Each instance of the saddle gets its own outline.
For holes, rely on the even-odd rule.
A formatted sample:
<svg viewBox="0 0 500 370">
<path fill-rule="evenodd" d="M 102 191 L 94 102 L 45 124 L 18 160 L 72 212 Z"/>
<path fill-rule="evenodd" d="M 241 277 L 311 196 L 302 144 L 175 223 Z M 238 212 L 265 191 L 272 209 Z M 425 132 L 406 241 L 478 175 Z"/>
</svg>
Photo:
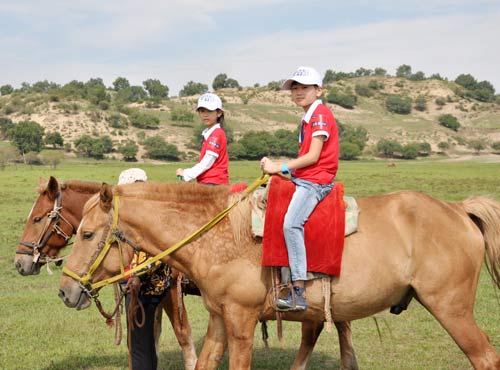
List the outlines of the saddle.
<svg viewBox="0 0 500 370">
<path fill-rule="evenodd" d="M 345 235 L 351 234 L 356 231 L 358 209 L 354 198 L 348 198 L 344 201 L 344 189 L 342 183 L 335 183 L 334 189 L 324 200 L 320 202 L 311 216 L 305 226 L 305 237 L 308 271 L 335 276 L 340 275 L 341 260 Z M 262 237 L 263 244 L 263 252 L 262 265 L 267 266 L 288 266 L 288 257 L 283 235 L 283 220 L 292 196 L 295 190 L 295 185 L 288 179 L 281 176 L 273 176 L 267 188 L 257 190 L 253 200 L 254 210 L 252 218 L 254 226 L 254 235 Z M 350 204 L 350 211 L 346 214 L 346 206 Z"/>
</svg>

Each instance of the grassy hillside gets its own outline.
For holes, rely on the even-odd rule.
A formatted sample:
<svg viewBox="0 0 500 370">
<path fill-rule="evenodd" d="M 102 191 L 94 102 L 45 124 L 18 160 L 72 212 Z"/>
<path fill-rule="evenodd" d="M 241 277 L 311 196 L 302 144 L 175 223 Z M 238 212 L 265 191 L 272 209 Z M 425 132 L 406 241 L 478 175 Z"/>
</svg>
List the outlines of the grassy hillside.
<svg viewBox="0 0 500 370">
<path fill-rule="evenodd" d="M 485 152 L 491 151 L 490 144 L 500 140 L 500 107 L 498 96 L 495 102 L 479 102 L 460 93 L 460 87 L 453 82 L 438 80 L 411 81 L 403 78 L 370 76 L 338 81 L 327 88 L 334 88 L 344 93 L 355 95 L 356 85 L 367 85 L 376 81 L 379 86 L 370 97 L 357 95 L 357 101 L 353 109 L 347 109 L 335 104 L 328 104 L 339 121 L 346 125 L 365 127 L 369 132 L 369 141 L 365 156 L 374 152 L 369 148 L 382 138 L 393 139 L 403 144 L 427 141 L 432 147 L 433 151 L 438 152 L 438 142 L 448 142 L 450 146 L 447 155 L 461 154 L 473 152 L 466 144 L 471 140 L 483 140 L 486 145 Z M 75 139 L 84 134 L 96 136 L 109 135 L 116 146 L 131 140 L 140 144 L 146 136 L 161 135 L 170 143 L 174 144 L 190 158 L 197 154 L 188 145 L 192 138 L 195 127 L 200 124 L 196 114 L 192 120 L 180 121 L 172 119 L 172 111 L 194 112 L 197 96 L 181 98 L 175 97 L 155 103 L 141 102 L 130 104 L 126 107 L 157 116 L 161 122 L 157 129 L 139 129 L 130 125 L 126 128 L 112 128 L 108 118 L 113 114 L 127 115 L 112 103 L 104 110 L 86 100 L 57 99 L 49 93 L 15 93 L 0 97 L 0 115 L 15 121 L 32 120 L 43 126 L 46 133 L 57 131 L 63 136 L 65 143 L 73 143 Z M 225 89 L 217 91 L 225 103 L 226 121 L 234 130 L 235 141 L 249 130 L 266 130 L 273 131 L 282 128 L 293 130 L 297 127 L 302 112 L 291 103 L 288 91 L 273 91 L 263 87 L 249 87 L 238 89 Z M 410 114 L 395 114 L 388 111 L 385 104 L 386 97 L 392 94 L 411 97 L 414 104 Z M 457 133 L 438 124 L 438 117 L 443 114 L 451 114 L 457 118 L 461 126 Z M 414 108 L 417 97 L 425 100 L 426 109 L 420 112 Z M 144 151 L 140 150 L 138 156 L 140 161 Z M 112 153 L 113 157 L 120 158 L 119 154 Z"/>
</svg>

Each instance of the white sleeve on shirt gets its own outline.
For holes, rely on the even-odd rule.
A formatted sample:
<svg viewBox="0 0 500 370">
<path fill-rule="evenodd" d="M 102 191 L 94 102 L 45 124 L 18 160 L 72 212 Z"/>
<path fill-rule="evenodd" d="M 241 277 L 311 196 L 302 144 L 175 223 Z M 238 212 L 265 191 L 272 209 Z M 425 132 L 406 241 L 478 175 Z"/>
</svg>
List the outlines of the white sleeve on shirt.
<svg viewBox="0 0 500 370">
<path fill-rule="evenodd" d="M 201 161 L 194 166 L 183 171 L 183 177 L 185 181 L 190 181 L 197 178 L 201 174 L 211 168 L 215 161 L 217 157 L 215 153 L 207 151 Z"/>
</svg>

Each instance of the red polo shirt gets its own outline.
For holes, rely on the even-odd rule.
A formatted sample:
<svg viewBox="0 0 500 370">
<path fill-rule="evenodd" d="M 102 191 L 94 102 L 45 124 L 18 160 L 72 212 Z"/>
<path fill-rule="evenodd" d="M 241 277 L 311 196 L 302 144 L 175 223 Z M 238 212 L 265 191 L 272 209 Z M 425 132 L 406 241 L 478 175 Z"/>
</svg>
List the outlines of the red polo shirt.
<svg viewBox="0 0 500 370">
<path fill-rule="evenodd" d="M 216 184 L 229 184 L 228 166 L 229 160 L 228 160 L 226 136 L 224 131 L 218 125 L 211 133 L 209 129 L 208 135 L 204 137 L 200 154 L 200 161 L 204 156 L 208 152 L 216 157 L 216 159 L 212 166 L 206 171 L 201 174 L 196 178 L 199 183 Z"/>
<path fill-rule="evenodd" d="M 292 174 L 295 177 L 310 181 L 319 184 L 327 184 L 333 181 L 337 172 L 338 167 L 339 149 L 338 128 L 334 116 L 328 107 L 322 104 L 321 100 L 316 100 L 311 106 L 304 116 L 301 127 L 301 132 L 299 140 L 300 149 L 299 156 L 300 157 L 308 153 L 310 148 L 311 142 L 313 137 L 322 135 L 326 136 L 319 159 L 315 164 L 302 168 L 294 170 Z"/>
</svg>

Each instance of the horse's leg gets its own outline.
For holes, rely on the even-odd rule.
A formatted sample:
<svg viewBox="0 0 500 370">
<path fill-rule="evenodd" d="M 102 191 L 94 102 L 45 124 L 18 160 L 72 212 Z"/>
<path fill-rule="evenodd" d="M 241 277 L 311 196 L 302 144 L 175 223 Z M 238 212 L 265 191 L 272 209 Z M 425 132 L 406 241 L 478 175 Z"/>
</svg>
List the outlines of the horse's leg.
<svg viewBox="0 0 500 370">
<path fill-rule="evenodd" d="M 341 365 L 340 370 L 359 370 L 356 358 L 352 341 L 352 333 L 350 325 L 350 321 L 337 322 L 335 321 L 334 323 L 337 329 L 339 338 L 340 353 L 341 357 Z"/>
<path fill-rule="evenodd" d="M 201 352 L 196 365 L 196 370 L 212 370 L 217 368 L 221 360 L 227 345 L 227 339 L 226 332 L 222 318 L 211 313 L 210 312 L 207 331 Z"/>
<path fill-rule="evenodd" d="M 258 313 L 254 310 L 241 306 L 235 305 L 231 307 L 226 307 L 223 318 L 226 329 L 229 349 L 229 366 L 231 370 L 249 370 L 251 366 L 252 351 L 255 327 L 256 327 L 258 320 Z"/>
<path fill-rule="evenodd" d="M 179 315 L 177 290 L 176 292 L 175 285 L 168 290 L 166 298 L 162 300 L 161 304 L 170 321 L 176 337 L 182 351 L 185 369 L 190 370 L 194 369 L 197 361 L 196 349 L 191 334 L 191 328 L 188 319 L 187 313 L 184 305 L 182 301 L 182 321 Z"/>
<path fill-rule="evenodd" d="M 431 312 L 450 335 L 468 358 L 475 370 L 496 370 L 500 369 L 500 356 L 495 350 L 491 344 L 488 337 L 479 327 L 475 321 L 473 315 L 473 308 L 475 289 L 465 290 L 450 288 L 441 292 L 441 296 L 437 295 L 427 295 L 423 294 L 416 289 L 419 301 Z"/>
<path fill-rule="evenodd" d="M 162 330 L 162 307 L 163 306 L 159 305 L 156 308 L 155 312 L 154 325 L 154 337 L 156 354 L 158 359 L 159 359 L 159 343 Z"/>
<path fill-rule="evenodd" d="M 302 323 L 302 338 L 300 347 L 294 362 L 292 365 L 291 370 L 304 370 L 306 367 L 318 338 L 324 326 L 324 322 L 314 322 L 306 321 Z M 341 358 L 341 365 L 340 370 L 359 370 L 352 342 L 352 334 L 349 321 L 345 322 L 334 322 L 338 332 Z"/>
<path fill-rule="evenodd" d="M 300 347 L 298 352 L 292 365 L 291 370 L 302 370 L 306 369 L 307 364 L 309 360 L 315 345 L 324 325 L 323 322 L 319 322 L 304 321 L 302 324 L 302 334 Z"/>
</svg>

